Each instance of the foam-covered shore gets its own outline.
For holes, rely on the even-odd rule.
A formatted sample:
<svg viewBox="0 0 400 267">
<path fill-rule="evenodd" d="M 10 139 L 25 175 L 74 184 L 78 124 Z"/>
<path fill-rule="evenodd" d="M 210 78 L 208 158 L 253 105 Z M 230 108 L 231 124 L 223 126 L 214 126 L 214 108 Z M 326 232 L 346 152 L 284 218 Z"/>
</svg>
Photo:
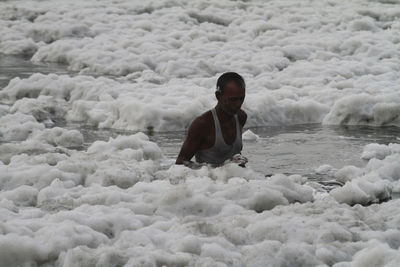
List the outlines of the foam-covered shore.
<svg viewBox="0 0 400 267">
<path fill-rule="evenodd" d="M 0 14 L 0 22 L 4 32 L 0 38 L 0 52 L 7 54 L 30 54 L 35 62 L 61 62 L 73 71 L 97 76 L 108 75 L 119 77 L 118 81 L 105 78 L 54 76 L 37 76 L 24 80 L 14 80 L 2 93 L 1 98 L 36 97 L 40 94 L 53 96 L 55 101 L 65 100 L 73 106 L 66 116 L 70 120 L 79 120 L 96 126 L 145 131 L 147 127 L 160 131 L 185 129 L 193 117 L 214 105 L 213 89 L 218 75 L 231 69 L 245 76 L 247 83 L 247 96 L 244 107 L 249 114 L 249 126 L 315 123 L 383 126 L 388 125 L 400 126 L 400 94 L 398 90 L 400 58 L 400 22 L 396 19 L 400 14 L 400 8 L 394 4 L 371 1 L 325 1 L 313 2 L 299 1 L 201 2 L 166 1 L 114 1 L 112 5 L 105 1 L 41 1 L 3 2 Z"/>
</svg>

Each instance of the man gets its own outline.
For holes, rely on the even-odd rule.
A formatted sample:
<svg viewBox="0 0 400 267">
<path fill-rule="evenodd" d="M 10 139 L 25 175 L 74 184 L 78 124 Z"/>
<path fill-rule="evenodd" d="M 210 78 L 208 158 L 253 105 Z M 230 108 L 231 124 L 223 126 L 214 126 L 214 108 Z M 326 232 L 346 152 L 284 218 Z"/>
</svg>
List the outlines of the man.
<svg viewBox="0 0 400 267">
<path fill-rule="evenodd" d="M 221 166 L 226 160 L 230 159 L 238 163 L 242 166 L 247 162 L 247 158 L 234 156 L 242 151 L 242 130 L 247 118 L 247 114 L 241 109 L 245 96 L 245 84 L 244 79 L 238 74 L 231 71 L 220 76 L 217 82 L 217 89 L 215 93 L 218 102 L 214 109 L 206 112 L 195 119 L 190 126 L 188 132 L 187 137 L 176 160 L 176 164 L 183 164 L 189 167 L 195 167 L 199 165 L 191 161 L 192 157 L 195 156 L 196 162 L 212 164 L 214 166 Z"/>
</svg>

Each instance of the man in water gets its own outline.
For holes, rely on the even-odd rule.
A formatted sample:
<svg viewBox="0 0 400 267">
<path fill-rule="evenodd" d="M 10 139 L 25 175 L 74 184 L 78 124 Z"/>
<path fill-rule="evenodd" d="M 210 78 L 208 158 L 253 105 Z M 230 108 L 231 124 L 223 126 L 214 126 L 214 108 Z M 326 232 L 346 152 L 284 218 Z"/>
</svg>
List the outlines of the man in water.
<svg viewBox="0 0 400 267">
<path fill-rule="evenodd" d="M 187 137 L 183 144 L 175 164 L 183 164 L 189 167 L 195 168 L 200 165 L 190 161 L 194 155 L 197 163 L 206 163 L 215 166 L 219 166 L 229 159 L 244 167 L 247 162 L 247 158 L 238 155 L 242 149 L 242 129 L 247 119 L 247 115 L 241 108 L 245 98 L 245 84 L 244 80 L 239 74 L 232 72 L 227 72 L 219 77 L 217 83 L 217 89 L 215 93 L 218 102 L 215 108 L 206 112 L 195 119 L 190 126 L 188 132 Z"/>
</svg>

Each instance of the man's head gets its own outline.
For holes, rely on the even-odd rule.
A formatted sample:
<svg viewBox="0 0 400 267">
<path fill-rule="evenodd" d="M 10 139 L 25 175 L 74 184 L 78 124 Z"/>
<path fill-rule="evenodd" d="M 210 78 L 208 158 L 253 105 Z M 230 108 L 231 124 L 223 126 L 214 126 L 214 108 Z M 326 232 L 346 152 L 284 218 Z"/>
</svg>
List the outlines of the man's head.
<svg viewBox="0 0 400 267">
<path fill-rule="evenodd" d="M 232 72 L 223 73 L 219 78 L 217 82 L 217 87 L 216 96 L 218 100 L 218 104 L 222 109 L 225 112 L 230 115 L 235 115 L 240 109 L 245 97 L 245 83 L 243 78 L 239 74 Z"/>
<path fill-rule="evenodd" d="M 216 93 L 223 95 L 224 93 L 224 89 L 228 83 L 234 83 L 239 87 L 245 89 L 245 82 L 242 76 L 237 73 L 233 72 L 227 72 L 223 74 L 218 78 L 216 88 Z"/>
</svg>

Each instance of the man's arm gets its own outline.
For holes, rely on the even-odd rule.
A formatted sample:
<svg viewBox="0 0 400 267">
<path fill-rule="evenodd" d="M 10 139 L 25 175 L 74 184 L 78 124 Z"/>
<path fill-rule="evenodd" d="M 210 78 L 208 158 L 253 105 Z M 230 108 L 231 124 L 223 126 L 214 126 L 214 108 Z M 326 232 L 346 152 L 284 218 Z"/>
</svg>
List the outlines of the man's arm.
<svg viewBox="0 0 400 267">
<path fill-rule="evenodd" d="M 247 115 L 245 111 L 241 110 L 238 113 L 238 117 L 241 128 L 242 130 L 247 120 Z"/>
<path fill-rule="evenodd" d="M 238 163 L 239 166 L 244 167 L 245 167 L 245 164 L 248 163 L 248 159 L 245 157 L 241 155 L 241 151 L 239 155 L 235 155 L 231 160 L 234 162 Z M 238 119 L 240 124 L 241 132 L 243 132 L 243 128 L 247 120 L 247 113 L 242 110 L 241 109 L 238 113 Z"/>
<path fill-rule="evenodd" d="M 198 151 L 201 144 L 204 138 L 204 130 L 205 122 L 203 118 L 201 117 L 197 117 L 192 123 L 189 128 L 186 140 L 184 142 L 181 149 L 176 161 L 176 164 L 183 164 L 190 167 L 194 163 L 190 161 L 197 151 Z"/>
</svg>

